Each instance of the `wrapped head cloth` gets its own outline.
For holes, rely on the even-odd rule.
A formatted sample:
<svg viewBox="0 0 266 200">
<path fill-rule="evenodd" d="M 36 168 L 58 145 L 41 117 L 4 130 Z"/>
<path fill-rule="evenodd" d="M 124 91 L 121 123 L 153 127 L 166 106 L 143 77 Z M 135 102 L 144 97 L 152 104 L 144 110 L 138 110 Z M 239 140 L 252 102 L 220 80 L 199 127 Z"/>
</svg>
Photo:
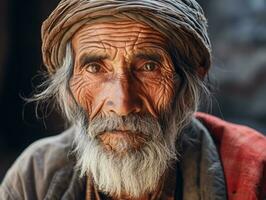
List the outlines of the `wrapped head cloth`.
<svg viewBox="0 0 266 200">
<path fill-rule="evenodd" d="M 86 24 L 103 18 L 114 17 L 131 19 L 148 25 L 160 32 L 166 37 L 172 52 L 177 59 L 181 57 L 186 65 L 192 69 L 202 68 L 204 72 L 207 72 L 210 66 L 211 54 L 211 47 L 207 32 L 207 23 L 201 8 L 195 0 L 62 0 L 57 7 L 43 24 L 42 29 L 42 51 L 44 64 L 51 75 L 62 65 L 65 54 L 66 46 L 76 31 Z"/>
</svg>

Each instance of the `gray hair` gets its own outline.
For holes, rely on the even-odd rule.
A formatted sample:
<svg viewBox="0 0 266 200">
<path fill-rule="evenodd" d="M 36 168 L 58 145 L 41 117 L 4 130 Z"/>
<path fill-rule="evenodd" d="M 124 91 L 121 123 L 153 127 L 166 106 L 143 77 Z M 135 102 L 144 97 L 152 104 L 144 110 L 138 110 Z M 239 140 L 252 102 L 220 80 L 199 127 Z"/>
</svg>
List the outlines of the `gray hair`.
<svg viewBox="0 0 266 200">
<path fill-rule="evenodd" d="M 67 120 L 68 122 L 73 123 L 75 122 L 77 118 L 80 119 L 83 111 L 81 109 L 77 109 L 77 106 L 69 87 L 69 81 L 71 77 L 73 69 L 73 57 L 71 45 L 72 44 L 68 43 L 66 49 L 66 55 L 62 66 L 52 75 L 48 76 L 47 80 L 45 80 L 42 84 L 38 86 L 36 90 L 36 94 L 31 98 L 27 99 L 26 98 L 27 102 L 36 102 L 36 116 L 39 117 L 39 109 L 40 105 L 47 104 L 51 101 L 53 102 L 61 113 Z"/>
</svg>

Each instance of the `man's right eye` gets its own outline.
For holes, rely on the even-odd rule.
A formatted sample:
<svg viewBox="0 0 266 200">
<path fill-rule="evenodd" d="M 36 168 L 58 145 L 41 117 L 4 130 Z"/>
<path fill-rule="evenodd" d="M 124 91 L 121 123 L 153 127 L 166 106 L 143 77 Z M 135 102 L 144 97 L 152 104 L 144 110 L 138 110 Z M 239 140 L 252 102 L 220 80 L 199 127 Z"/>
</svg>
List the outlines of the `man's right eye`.
<svg viewBox="0 0 266 200">
<path fill-rule="evenodd" d="M 93 74 L 100 72 L 101 70 L 101 65 L 100 65 L 96 63 L 90 63 L 92 64 L 87 64 L 85 67 L 86 71 L 88 71 L 90 73 L 95 73 Z"/>
</svg>

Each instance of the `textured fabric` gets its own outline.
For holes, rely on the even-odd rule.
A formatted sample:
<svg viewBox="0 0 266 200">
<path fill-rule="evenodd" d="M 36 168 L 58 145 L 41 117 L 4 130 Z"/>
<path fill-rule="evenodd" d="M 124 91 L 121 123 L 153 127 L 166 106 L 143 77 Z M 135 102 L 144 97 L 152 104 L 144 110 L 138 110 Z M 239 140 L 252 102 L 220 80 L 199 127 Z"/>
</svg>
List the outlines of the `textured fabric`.
<svg viewBox="0 0 266 200">
<path fill-rule="evenodd" d="M 266 200 L 266 137 L 254 130 L 244 126 L 237 125 L 223 121 L 221 119 L 202 113 L 198 113 L 197 116 L 204 124 L 212 134 L 220 153 L 225 174 L 226 181 L 229 200 Z"/>
<path fill-rule="evenodd" d="M 56 69 L 62 65 L 65 53 L 66 45 L 69 41 L 75 32 L 88 22 L 94 21 L 100 18 L 110 16 L 114 17 L 132 19 L 139 22 L 147 24 L 163 34 L 168 38 L 169 42 L 176 50 L 185 49 L 181 52 L 178 52 L 183 59 L 191 62 L 195 60 L 191 66 L 202 67 L 207 71 L 210 66 L 210 49 L 211 47 L 207 33 L 207 23 L 201 8 L 195 0 L 113 0 L 62 0 L 57 7 L 43 24 L 42 29 L 42 50 L 44 63 L 50 73 L 54 73 Z M 178 58 L 180 56 L 174 55 Z"/>
<path fill-rule="evenodd" d="M 72 128 L 64 133 L 57 136 L 44 139 L 38 141 L 29 146 L 16 161 L 7 173 L 0 187 L 0 200 L 44 200 L 68 199 L 66 200 L 84 199 L 85 195 L 84 188 L 85 180 L 79 178 L 78 173 L 74 171 L 74 160 L 69 153 L 72 143 L 75 129 Z"/>
<path fill-rule="evenodd" d="M 72 146 L 73 139 L 77 129 L 73 128 L 58 136 L 52 137 L 38 141 L 29 147 L 17 160 L 8 172 L 0 188 L 0 200 L 13 199 L 17 200 L 22 199 L 42 199 L 51 200 L 62 199 L 66 200 L 85 199 L 86 178 L 79 179 L 78 173 L 75 169 L 75 159 L 70 153 Z M 185 137 L 182 143 L 183 152 L 179 163 L 176 168 L 165 180 L 164 185 L 159 198 L 165 200 L 181 199 L 190 200 L 191 196 L 196 197 L 192 200 L 202 199 L 206 200 L 211 199 L 226 199 L 226 194 L 223 177 L 223 173 L 219 159 L 218 153 L 208 132 L 197 120 L 193 120 L 192 126 L 185 130 Z M 90 194 L 90 199 L 106 199 L 103 194 L 92 188 Z M 87 182 L 87 185 L 93 185 L 93 182 Z"/>
</svg>

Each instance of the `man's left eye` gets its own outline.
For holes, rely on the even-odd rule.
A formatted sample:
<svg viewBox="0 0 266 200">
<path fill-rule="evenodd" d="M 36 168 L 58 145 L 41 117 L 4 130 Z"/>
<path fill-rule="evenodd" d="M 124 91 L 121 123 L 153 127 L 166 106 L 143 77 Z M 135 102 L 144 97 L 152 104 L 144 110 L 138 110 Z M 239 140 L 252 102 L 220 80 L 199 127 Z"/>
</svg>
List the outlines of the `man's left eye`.
<svg viewBox="0 0 266 200">
<path fill-rule="evenodd" d="M 150 62 L 149 63 L 145 63 L 143 67 L 142 66 L 143 71 L 155 71 L 157 68 L 158 67 L 156 63 Z"/>
</svg>

